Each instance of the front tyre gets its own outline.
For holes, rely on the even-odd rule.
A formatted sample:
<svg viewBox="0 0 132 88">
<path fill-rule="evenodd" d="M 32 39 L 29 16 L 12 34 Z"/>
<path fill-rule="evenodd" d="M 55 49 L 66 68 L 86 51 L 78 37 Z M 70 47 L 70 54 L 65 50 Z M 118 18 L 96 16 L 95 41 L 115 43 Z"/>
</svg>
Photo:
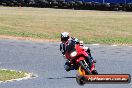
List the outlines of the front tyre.
<svg viewBox="0 0 132 88">
<path fill-rule="evenodd" d="M 76 78 L 77 83 L 80 85 L 84 85 L 86 83 L 87 79 L 83 76 L 81 76 L 77 75 Z"/>
</svg>

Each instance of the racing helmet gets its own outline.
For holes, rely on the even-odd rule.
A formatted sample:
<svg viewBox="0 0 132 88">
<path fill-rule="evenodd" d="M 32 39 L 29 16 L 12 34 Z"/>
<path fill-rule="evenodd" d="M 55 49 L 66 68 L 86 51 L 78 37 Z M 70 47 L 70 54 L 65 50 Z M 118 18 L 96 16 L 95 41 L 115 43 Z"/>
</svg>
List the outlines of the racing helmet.
<svg viewBox="0 0 132 88">
<path fill-rule="evenodd" d="M 61 41 L 64 42 L 68 41 L 69 37 L 69 33 L 68 32 L 65 32 L 61 33 Z"/>
</svg>

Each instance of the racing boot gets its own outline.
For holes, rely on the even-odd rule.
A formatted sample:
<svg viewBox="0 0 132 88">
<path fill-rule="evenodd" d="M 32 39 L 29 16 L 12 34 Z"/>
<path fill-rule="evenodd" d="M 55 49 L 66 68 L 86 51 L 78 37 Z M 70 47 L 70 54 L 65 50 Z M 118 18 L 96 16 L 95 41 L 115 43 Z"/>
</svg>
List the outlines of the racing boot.
<svg viewBox="0 0 132 88">
<path fill-rule="evenodd" d="M 75 69 L 74 65 L 69 62 L 71 61 L 66 61 L 65 65 L 64 66 L 65 69 L 68 73 L 70 70 L 74 70 Z"/>
</svg>

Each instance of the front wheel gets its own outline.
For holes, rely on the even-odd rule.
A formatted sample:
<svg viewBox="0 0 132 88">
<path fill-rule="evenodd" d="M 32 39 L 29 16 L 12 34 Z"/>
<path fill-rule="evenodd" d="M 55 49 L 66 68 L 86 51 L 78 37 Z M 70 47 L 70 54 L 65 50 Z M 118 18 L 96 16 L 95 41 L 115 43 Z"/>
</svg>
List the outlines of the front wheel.
<svg viewBox="0 0 132 88">
<path fill-rule="evenodd" d="M 76 78 L 77 83 L 80 85 L 84 85 L 86 83 L 87 79 L 83 76 L 77 75 Z"/>
</svg>

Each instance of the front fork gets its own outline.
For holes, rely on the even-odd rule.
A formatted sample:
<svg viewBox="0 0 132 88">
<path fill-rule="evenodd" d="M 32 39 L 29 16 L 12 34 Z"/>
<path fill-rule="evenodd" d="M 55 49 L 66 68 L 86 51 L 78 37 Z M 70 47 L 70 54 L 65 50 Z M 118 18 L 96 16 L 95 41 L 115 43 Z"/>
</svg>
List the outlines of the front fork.
<svg viewBox="0 0 132 88">
<path fill-rule="evenodd" d="M 89 66 L 86 62 L 85 60 L 81 60 L 79 63 L 81 67 L 82 66 L 83 69 L 85 70 L 86 74 L 92 74 L 90 71 Z"/>
</svg>

